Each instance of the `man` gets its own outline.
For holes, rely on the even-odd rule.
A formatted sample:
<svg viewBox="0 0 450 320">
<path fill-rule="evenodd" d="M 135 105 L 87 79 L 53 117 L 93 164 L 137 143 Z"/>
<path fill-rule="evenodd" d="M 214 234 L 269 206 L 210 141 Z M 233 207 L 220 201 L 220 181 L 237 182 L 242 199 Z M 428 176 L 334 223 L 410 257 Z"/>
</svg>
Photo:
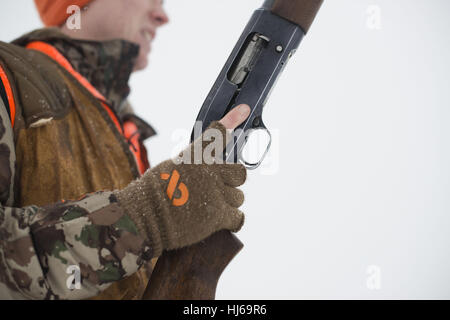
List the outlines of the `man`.
<svg viewBox="0 0 450 320">
<path fill-rule="evenodd" d="M 205 163 L 197 165 L 169 160 L 149 170 L 143 141 L 154 133 L 150 126 L 133 113 L 125 98 L 129 95 L 128 80 L 131 72 L 144 69 L 157 29 L 168 22 L 161 0 L 35 0 L 39 12 L 47 28 L 28 33 L 10 44 L 0 43 L 0 299 L 83 299 L 87 298 L 140 299 L 149 279 L 143 268 L 164 251 L 187 246 L 202 240 L 217 231 L 225 229 L 237 232 L 242 226 L 245 217 L 238 209 L 243 203 L 243 193 L 236 188 L 246 181 L 246 169 L 238 164 Z M 250 107 L 243 105 L 234 109 L 221 120 L 210 127 L 218 142 L 228 137 L 227 129 L 234 129 L 248 117 Z M 81 6 L 81 30 L 71 30 L 65 25 L 67 8 L 74 4 Z M 183 152 L 183 160 L 199 148 L 204 151 L 207 143 L 198 141 Z M 70 273 L 81 272 L 81 283 L 74 283 Z"/>
</svg>

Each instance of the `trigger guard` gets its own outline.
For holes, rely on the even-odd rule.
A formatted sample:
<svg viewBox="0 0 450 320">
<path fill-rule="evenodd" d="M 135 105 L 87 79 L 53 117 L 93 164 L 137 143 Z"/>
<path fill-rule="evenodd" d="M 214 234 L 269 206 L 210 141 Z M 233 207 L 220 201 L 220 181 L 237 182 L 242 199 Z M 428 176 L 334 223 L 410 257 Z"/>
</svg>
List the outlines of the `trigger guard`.
<svg viewBox="0 0 450 320">
<path fill-rule="evenodd" d="M 258 168 L 261 164 L 265 158 L 271 146 L 272 142 L 272 136 L 270 132 L 267 128 L 264 127 L 260 128 L 251 129 L 247 135 L 248 136 L 250 135 L 253 130 L 264 130 L 269 136 L 269 143 L 268 143 L 265 151 L 260 160 L 256 163 L 250 163 L 244 160 L 242 156 L 242 153 L 244 149 L 247 142 L 243 145 L 239 153 L 239 161 L 249 170 L 254 170 Z"/>
</svg>

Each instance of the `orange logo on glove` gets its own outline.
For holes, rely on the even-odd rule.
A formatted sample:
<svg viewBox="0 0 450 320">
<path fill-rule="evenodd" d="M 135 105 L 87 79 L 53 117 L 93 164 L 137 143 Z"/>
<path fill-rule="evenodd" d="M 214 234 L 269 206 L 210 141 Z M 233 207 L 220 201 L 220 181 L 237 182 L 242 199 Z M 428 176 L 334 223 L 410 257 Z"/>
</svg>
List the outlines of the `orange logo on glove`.
<svg viewBox="0 0 450 320">
<path fill-rule="evenodd" d="M 167 194 L 170 200 L 172 200 L 172 204 L 175 206 L 183 206 L 187 201 L 189 197 L 189 193 L 187 188 L 185 184 L 181 182 L 178 184 L 179 180 L 180 179 L 180 175 L 178 171 L 177 170 L 173 170 L 172 175 L 166 173 L 162 173 L 161 175 L 161 179 L 165 180 L 169 180 L 170 179 L 167 189 Z M 178 189 L 182 195 L 178 198 L 173 198 L 177 185 L 178 185 Z"/>
</svg>

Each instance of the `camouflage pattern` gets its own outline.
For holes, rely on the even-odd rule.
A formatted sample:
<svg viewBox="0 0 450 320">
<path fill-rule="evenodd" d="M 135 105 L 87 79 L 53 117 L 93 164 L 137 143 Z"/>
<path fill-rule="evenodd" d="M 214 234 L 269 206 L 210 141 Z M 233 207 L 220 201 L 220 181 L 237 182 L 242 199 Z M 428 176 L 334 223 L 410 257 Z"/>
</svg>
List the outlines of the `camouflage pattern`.
<svg viewBox="0 0 450 320">
<path fill-rule="evenodd" d="M 79 299 L 94 296 L 107 288 L 111 283 L 122 279 L 134 273 L 153 256 L 152 250 L 138 233 L 135 224 L 118 205 L 114 194 L 107 192 L 98 192 L 78 201 L 60 203 L 40 208 L 33 206 L 26 208 L 0 208 L 0 298 L 5 299 L 29 298 L 34 299 Z M 69 276 L 66 272 L 70 266 L 79 266 L 81 273 L 81 284 L 80 289 L 69 290 L 67 283 Z"/>
<path fill-rule="evenodd" d="M 5 64 L 4 56 L 10 61 L 5 70 L 14 74 L 13 92 L 19 97 L 15 128 L 11 128 L 10 119 L 0 98 L 0 299 L 82 299 L 92 297 L 134 274 L 154 257 L 154 252 L 146 238 L 140 235 L 132 218 L 121 208 L 112 192 L 99 190 L 113 190 L 131 179 L 133 168 L 124 161 L 120 162 L 128 178 L 120 180 L 99 179 L 97 183 L 93 176 L 97 167 L 90 164 L 72 178 L 66 174 L 51 186 L 42 183 L 36 192 L 43 203 L 26 203 L 27 199 L 17 200 L 26 195 L 25 188 L 21 183 L 25 177 L 29 180 L 37 173 L 45 178 L 45 170 L 52 170 L 51 165 L 46 168 L 22 161 L 33 152 L 25 148 L 42 148 L 46 142 L 38 139 L 44 133 L 54 131 L 57 136 L 66 137 L 57 146 L 67 151 L 67 159 L 53 159 L 62 165 L 77 164 L 71 155 L 76 139 L 65 124 L 75 111 L 80 112 L 85 108 L 94 108 L 93 99 L 73 94 L 81 90 L 64 78 L 64 74 L 52 67 L 49 60 L 15 46 L 0 43 L 0 63 Z M 92 56 L 95 51 L 99 51 L 99 57 L 93 59 L 91 69 L 95 69 L 95 62 L 103 67 L 110 68 L 123 76 L 122 81 L 111 76 L 100 90 L 107 98 L 115 101 L 116 113 L 124 103 L 128 88 L 124 83 L 128 81 L 130 67 L 120 66 L 120 59 L 130 60 L 133 46 L 120 41 L 107 43 L 103 51 L 90 41 L 73 51 Z M 41 30 L 17 40 L 16 44 L 25 45 L 27 41 L 51 39 L 64 38 L 64 43 L 69 40 L 52 30 Z M 67 281 L 71 275 L 66 272 L 72 266 L 79 266 L 81 273 L 81 289 L 69 289 Z M 60 191 L 63 182 L 69 187 L 59 199 L 73 199 L 72 195 L 84 188 L 93 188 L 78 200 L 52 201 L 44 200 L 55 198 L 56 191 Z M 30 125 L 41 118 L 44 111 L 46 118 L 53 117 L 59 121 L 49 119 L 45 125 L 35 128 Z M 115 149 L 125 152 L 128 147 L 126 140 L 117 138 Z M 94 137 L 106 134 L 107 130 L 97 131 L 85 141 L 95 141 Z M 86 73 L 88 80 L 95 82 L 96 72 Z M 23 92 L 26 85 L 37 88 L 35 92 Z M 85 125 L 93 125 L 97 119 L 86 118 Z M 42 68 L 49 86 L 38 75 Z M 90 183 L 85 185 L 77 184 L 79 178 Z M 55 92 L 63 92 L 62 97 L 51 97 Z M 20 144 L 20 136 L 27 137 L 24 144 Z M 53 90 L 42 91 L 39 85 Z M 101 161 L 92 161 L 96 165 L 102 165 Z M 45 151 L 50 160 L 52 153 Z M 110 188 L 100 187 L 111 183 Z M 53 144 L 46 147 L 51 152 Z M 23 166 L 28 166 L 29 175 Z M 67 56 L 73 56 L 69 53 L 62 52 Z"/>
<path fill-rule="evenodd" d="M 13 132 L 10 124 L 10 120 L 2 99 L 0 99 L 0 202 L 10 206 L 14 204 L 14 192 L 13 185 L 14 187 L 15 165 L 16 157 L 14 148 L 13 137 Z M 1 222 L 1 215 L 0 220 Z"/>
</svg>

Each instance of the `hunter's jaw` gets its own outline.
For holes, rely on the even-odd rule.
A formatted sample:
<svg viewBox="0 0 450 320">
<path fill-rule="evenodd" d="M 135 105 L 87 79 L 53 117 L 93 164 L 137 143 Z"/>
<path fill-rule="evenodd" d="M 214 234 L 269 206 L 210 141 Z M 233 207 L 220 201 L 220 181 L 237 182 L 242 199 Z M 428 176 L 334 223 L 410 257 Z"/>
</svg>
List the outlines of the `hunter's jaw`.
<svg viewBox="0 0 450 320">
<path fill-rule="evenodd" d="M 146 27 L 139 32 L 135 41 L 140 47 L 139 52 L 134 71 L 142 70 L 147 66 L 148 62 L 148 56 L 151 51 L 151 44 L 156 36 L 156 32 L 151 28 Z"/>
<path fill-rule="evenodd" d="M 150 30 L 144 30 L 142 31 L 141 32 L 141 33 L 145 39 L 148 43 L 151 43 L 152 41 L 155 37 L 155 32 L 153 32 Z"/>
</svg>

